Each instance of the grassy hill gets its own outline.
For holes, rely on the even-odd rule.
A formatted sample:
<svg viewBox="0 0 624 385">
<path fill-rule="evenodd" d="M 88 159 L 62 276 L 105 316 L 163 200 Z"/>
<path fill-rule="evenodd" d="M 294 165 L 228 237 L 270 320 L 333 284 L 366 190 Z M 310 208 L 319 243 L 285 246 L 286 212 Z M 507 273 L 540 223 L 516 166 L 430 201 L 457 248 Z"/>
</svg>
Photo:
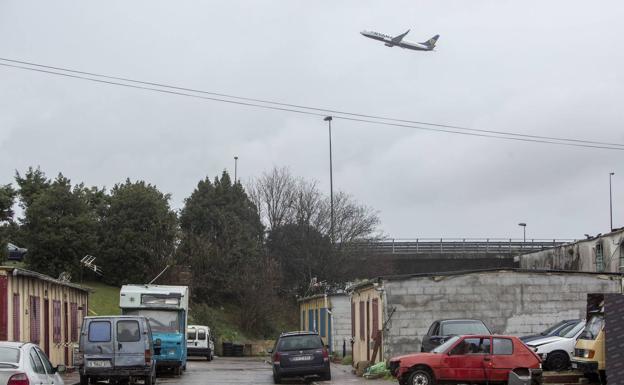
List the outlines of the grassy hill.
<svg viewBox="0 0 624 385">
<path fill-rule="evenodd" d="M 119 297 L 120 287 L 112 286 L 99 282 L 86 282 L 82 284 L 94 291 L 90 293 L 89 300 L 89 316 L 100 315 L 117 315 L 121 314 L 119 306 Z"/>
</svg>

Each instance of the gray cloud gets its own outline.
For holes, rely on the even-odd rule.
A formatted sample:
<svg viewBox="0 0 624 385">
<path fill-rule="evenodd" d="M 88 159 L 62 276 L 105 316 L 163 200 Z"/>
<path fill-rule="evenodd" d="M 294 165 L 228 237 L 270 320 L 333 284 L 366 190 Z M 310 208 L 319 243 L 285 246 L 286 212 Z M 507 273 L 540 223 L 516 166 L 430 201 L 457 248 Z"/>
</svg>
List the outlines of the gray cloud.
<svg viewBox="0 0 624 385">
<path fill-rule="evenodd" d="M 624 4 L 614 0 L 596 4 L 578 1 L 491 1 L 381 2 L 363 1 L 271 2 L 267 1 L 179 2 L 142 1 L 70 2 L 45 3 L 13 0 L 0 3 L 0 56 L 240 95 L 418 120 L 540 135 L 573 137 L 624 143 L 623 117 L 624 52 L 619 50 Z M 75 181 L 110 186 L 128 177 L 148 180 L 173 195 L 172 204 L 179 208 L 200 178 L 233 169 L 233 155 L 240 156 L 240 176 L 245 180 L 273 166 L 289 166 L 294 173 L 317 181 L 328 190 L 327 128 L 321 119 L 184 98 L 0 68 L 0 183 L 11 183 L 14 171 L 38 164 L 51 176 L 61 171 Z M 521 235 L 517 222 L 526 220 L 531 238 L 578 237 L 587 232 L 605 232 L 608 226 L 608 172 L 615 170 L 616 224 L 624 225 L 624 174 L 622 153 L 486 139 L 336 120 L 334 126 L 335 186 L 380 211 L 385 232 L 394 237 L 441 236 L 476 237 L 508 237 Z M 359 36 L 360 29 L 373 29 L 392 34 L 411 28 L 410 39 L 422 42 L 438 32 L 441 36 L 436 53 L 421 53 L 389 48 Z"/>
</svg>

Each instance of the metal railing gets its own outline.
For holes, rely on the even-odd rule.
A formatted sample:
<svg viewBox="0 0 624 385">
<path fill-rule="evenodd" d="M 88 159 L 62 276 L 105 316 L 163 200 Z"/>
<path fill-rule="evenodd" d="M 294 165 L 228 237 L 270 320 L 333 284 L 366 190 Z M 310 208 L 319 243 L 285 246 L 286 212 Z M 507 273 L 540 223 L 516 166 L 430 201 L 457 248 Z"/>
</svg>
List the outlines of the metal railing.
<svg viewBox="0 0 624 385">
<path fill-rule="evenodd" d="M 377 241 L 359 242 L 351 246 L 364 248 L 377 253 L 400 254 L 458 254 L 462 253 L 469 254 L 521 254 L 553 248 L 565 244 L 576 241 L 573 239 L 533 239 L 529 240 L 515 239 L 489 238 L 482 239 L 474 238 L 430 238 L 398 239 L 392 238 Z"/>
</svg>

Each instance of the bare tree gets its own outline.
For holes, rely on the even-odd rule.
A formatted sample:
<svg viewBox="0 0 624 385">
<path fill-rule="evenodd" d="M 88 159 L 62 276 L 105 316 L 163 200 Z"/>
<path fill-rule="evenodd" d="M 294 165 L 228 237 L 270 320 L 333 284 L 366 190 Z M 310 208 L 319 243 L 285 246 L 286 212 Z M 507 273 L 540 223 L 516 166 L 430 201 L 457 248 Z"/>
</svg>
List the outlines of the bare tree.
<svg viewBox="0 0 624 385">
<path fill-rule="evenodd" d="M 261 216 L 268 226 L 269 230 L 288 224 L 305 225 L 310 226 L 324 235 L 329 235 L 330 229 L 330 199 L 319 190 L 316 181 L 307 181 L 301 178 L 294 177 L 287 168 L 273 168 L 271 171 L 252 181 L 247 188 L 254 202 L 260 211 Z M 348 243 L 358 240 L 377 237 L 376 230 L 380 222 L 377 212 L 370 208 L 357 202 L 352 196 L 339 191 L 334 197 L 334 231 L 336 243 Z"/>
<path fill-rule="evenodd" d="M 269 173 L 265 172 L 258 178 L 252 180 L 247 189 L 252 200 L 256 205 L 263 220 L 267 222 L 269 228 L 274 228 L 285 224 L 288 220 L 292 212 L 296 194 L 296 181 L 287 167 L 280 168 L 274 167 Z"/>
</svg>

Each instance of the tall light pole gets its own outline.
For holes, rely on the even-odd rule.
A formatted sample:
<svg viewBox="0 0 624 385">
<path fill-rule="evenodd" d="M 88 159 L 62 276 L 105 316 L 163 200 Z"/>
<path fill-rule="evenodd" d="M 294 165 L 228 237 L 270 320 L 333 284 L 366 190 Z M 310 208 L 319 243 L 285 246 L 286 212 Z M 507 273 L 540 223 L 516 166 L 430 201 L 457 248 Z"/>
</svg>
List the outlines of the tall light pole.
<svg viewBox="0 0 624 385">
<path fill-rule="evenodd" d="M 333 175 L 332 152 L 332 139 L 331 126 L 332 116 L 326 116 L 323 120 L 328 122 L 329 134 L 329 149 L 330 171 L 330 237 L 333 244 L 334 241 L 334 216 L 333 193 Z"/>
<path fill-rule="evenodd" d="M 610 204 L 610 231 L 613 231 L 613 223 L 612 204 L 612 176 L 616 175 L 615 174 L 614 172 L 610 172 L 609 177 L 609 184 Z"/>
<path fill-rule="evenodd" d="M 523 222 L 521 223 L 519 223 L 517 224 L 523 228 L 523 242 L 526 242 L 526 228 L 527 224 Z"/>
<path fill-rule="evenodd" d="M 234 156 L 235 164 L 234 182 L 235 184 L 237 181 L 237 168 L 238 156 Z"/>
</svg>

